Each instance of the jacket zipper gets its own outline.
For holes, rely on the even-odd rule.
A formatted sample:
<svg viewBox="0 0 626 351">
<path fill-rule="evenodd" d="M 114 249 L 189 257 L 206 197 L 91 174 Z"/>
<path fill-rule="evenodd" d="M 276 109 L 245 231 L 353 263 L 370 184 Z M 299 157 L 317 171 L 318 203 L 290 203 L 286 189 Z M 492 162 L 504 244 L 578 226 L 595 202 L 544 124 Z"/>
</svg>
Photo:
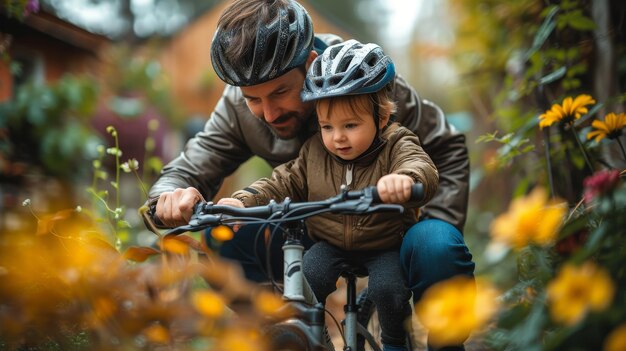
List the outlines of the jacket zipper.
<svg viewBox="0 0 626 351">
<path fill-rule="evenodd" d="M 352 221 L 350 216 L 344 214 L 344 245 L 347 250 L 352 249 L 352 236 L 351 227 Z M 348 164 L 346 168 L 346 186 L 349 190 L 353 180 L 353 164 Z"/>
<path fill-rule="evenodd" d="M 346 185 L 348 188 L 351 184 L 353 180 L 353 164 L 348 164 L 346 170 Z"/>
</svg>

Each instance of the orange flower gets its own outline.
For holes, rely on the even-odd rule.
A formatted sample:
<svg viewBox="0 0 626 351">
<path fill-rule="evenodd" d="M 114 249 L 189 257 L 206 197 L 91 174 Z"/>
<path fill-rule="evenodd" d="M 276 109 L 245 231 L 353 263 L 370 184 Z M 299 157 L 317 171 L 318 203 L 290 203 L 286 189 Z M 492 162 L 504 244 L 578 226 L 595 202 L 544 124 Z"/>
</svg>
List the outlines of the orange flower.
<svg viewBox="0 0 626 351">
<path fill-rule="evenodd" d="M 169 342 L 171 338 L 169 331 L 163 326 L 159 324 L 154 324 L 144 329 L 143 333 L 150 342 L 164 344 Z"/>
<path fill-rule="evenodd" d="M 222 225 L 216 227 L 211 230 L 211 236 L 215 239 L 221 242 L 232 240 L 234 234 L 232 229 L 226 226 Z"/>
<path fill-rule="evenodd" d="M 616 113 L 610 113 L 605 116 L 604 121 L 596 120 L 592 121 L 592 127 L 596 129 L 592 131 L 587 134 L 587 139 L 595 138 L 595 141 L 598 142 L 607 137 L 610 139 L 615 139 L 622 134 L 622 130 L 626 125 L 626 113 L 614 114 Z"/>
<path fill-rule="evenodd" d="M 566 210 L 565 205 L 555 200 L 550 201 L 545 190 L 541 188 L 536 188 L 526 197 L 514 199 L 511 203 L 508 212 L 501 215 L 494 220 L 491 225 L 491 235 L 495 242 L 498 242 L 517 249 L 520 249 L 527 245 L 532 243 L 543 246 L 547 245 L 553 242 L 563 221 Z"/>
<path fill-rule="evenodd" d="M 198 290 L 193 293 L 192 298 L 192 302 L 196 309 L 202 314 L 208 317 L 213 318 L 219 318 L 223 316 L 226 310 L 224 299 L 218 294 L 212 291 L 206 290 Z"/>
<path fill-rule="evenodd" d="M 607 337 L 604 344 L 604 351 L 617 351 L 626 350 L 626 324 L 622 324 L 615 328 Z"/>
<path fill-rule="evenodd" d="M 438 283 L 427 289 L 420 301 L 415 305 L 415 312 L 420 321 L 429 331 L 429 342 L 435 346 L 442 346 L 460 344 L 474 331 L 484 326 L 497 310 L 496 298 L 498 294 L 491 284 L 479 279 L 475 281 L 465 276 L 457 276 Z"/>
<path fill-rule="evenodd" d="M 588 262 L 579 267 L 571 265 L 565 265 L 558 274 L 555 279 L 548 284 L 547 289 L 548 298 L 550 302 L 550 312 L 553 319 L 558 322 L 568 325 L 573 325 L 583 319 L 588 311 L 601 311 L 607 308 L 610 304 L 614 294 L 615 288 L 609 274 L 602 268 L 590 262 Z"/>
<path fill-rule="evenodd" d="M 551 109 L 547 111 L 539 116 L 540 121 L 539 126 L 542 128 L 551 126 L 554 122 L 564 122 L 570 124 L 576 119 L 580 118 L 584 114 L 588 112 L 587 105 L 593 104 L 596 102 L 590 95 L 582 94 L 573 99 L 570 97 L 565 98 L 562 105 L 558 104 L 552 105 Z"/>
</svg>

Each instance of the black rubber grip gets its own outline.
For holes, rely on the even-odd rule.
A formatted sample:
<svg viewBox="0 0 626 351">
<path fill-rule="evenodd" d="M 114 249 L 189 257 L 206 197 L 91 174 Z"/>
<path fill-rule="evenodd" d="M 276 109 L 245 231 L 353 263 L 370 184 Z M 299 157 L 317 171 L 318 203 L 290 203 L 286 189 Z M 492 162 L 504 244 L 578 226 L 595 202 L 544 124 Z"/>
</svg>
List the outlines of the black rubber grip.
<svg viewBox="0 0 626 351">
<path fill-rule="evenodd" d="M 416 183 L 412 185 L 411 189 L 411 193 L 409 201 L 418 201 L 424 198 L 424 191 L 423 184 L 419 183 Z M 381 200 L 376 187 L 372 187 L 372 196 L 374 200 L 375 203 L 381 203 Z"/>
</svg>

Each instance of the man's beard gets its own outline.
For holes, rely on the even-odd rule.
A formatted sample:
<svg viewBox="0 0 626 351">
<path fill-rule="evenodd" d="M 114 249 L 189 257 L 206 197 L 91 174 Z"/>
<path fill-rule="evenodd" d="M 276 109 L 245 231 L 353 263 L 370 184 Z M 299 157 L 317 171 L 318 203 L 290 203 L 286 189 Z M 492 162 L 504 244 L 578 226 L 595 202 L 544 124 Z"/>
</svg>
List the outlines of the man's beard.
<svg viewBox="0 0 626 351">
<path fill-rule="evenodd" d="M 277 129 L 271 124 L 267 122 L 263 118 L 263 121 L 270 130 L 272 134 L 276 137 L 280 139 L 291 139 L 295 137 L 300 133 L 306 119 L 307 118 L 303 116 L 296 112 L 289 112 L 282 115 L 274 121 L 280 123 L 290 119 L 294 119 L 294 123 L 289 126 L 290 129 Z"/>
</svg>

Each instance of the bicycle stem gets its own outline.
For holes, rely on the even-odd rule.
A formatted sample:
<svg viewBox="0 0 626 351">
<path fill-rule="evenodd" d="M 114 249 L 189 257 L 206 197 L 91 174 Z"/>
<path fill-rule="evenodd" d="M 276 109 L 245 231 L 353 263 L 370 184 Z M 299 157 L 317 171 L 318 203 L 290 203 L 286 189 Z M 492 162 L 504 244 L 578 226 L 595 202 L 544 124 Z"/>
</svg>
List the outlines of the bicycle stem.
<svg viewBox="0 0 626 351">
<path fill-rule="evenodd" d="M 284 286 L 283 295 L 284 299 L 294 301 L 305 301 L 303 293 L 304 278 L 302 268 L 302 260 L 304 247 L 301 239 L 305 235 L 303 221 L 299 222 L 288 226 L 285 241 L 283 245 L 284 257 Z"/>
</svg>

